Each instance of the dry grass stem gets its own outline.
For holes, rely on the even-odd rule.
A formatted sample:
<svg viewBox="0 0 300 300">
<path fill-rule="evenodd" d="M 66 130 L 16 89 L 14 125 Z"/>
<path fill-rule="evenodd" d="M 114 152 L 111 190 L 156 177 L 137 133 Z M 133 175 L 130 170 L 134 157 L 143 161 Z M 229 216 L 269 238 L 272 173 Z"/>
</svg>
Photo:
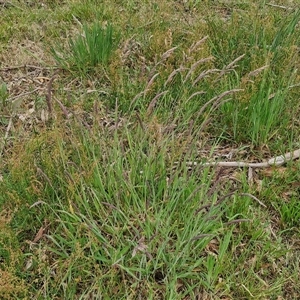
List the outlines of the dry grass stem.
<svg viewBox="0 0 300 300">
<path fill-rule="evenodd" d="M 192 85 L 194 86 L 203 78 L 204 78 L 210 74 L 218 72 L 220 72 L 220 70 L 218 69 L 212 69 L 204 71 L 203 71 L 194 81 Z"/>
<path fill-rule="evenodd" d="M 13 104 L 14 102 L 14 100 L 18 99 L 25 96 L 32 94 L 40 90 L 42 90 L 42 88 L 37 88 L 33 90 L 28 92 L 22 93 L 13 97 L 8 98 L 7 101 L 12 101 Z"/>
<path fill-rule="evenodd" d="M 270 3 L 267 3 L 268 6 L 272 6 L 273 7 L 282 9 L 287 10 L 293 10 L 293 8 L 284 6 L 282 5 L 278 5 Z"/>
<path fill-rule="evenodd" d="M 198 95 L 202 95 L 207 93 L 203 91 L 198 91 L 200 92 L 196 92 L 191 95 L 187 100 L 188 103 L 193 97 L 194 97 Z"/>
<path fill-rule="evenodd" d="M 242 196 L 246 196 L 251 198 L 258 202 L 260 205 L 266 208 L 268 207 L 256 197 L 251 194 L 247 193 L 243 193 L 239 195 Z"/>
<path fill-rule="evenodd" d="M 64 105 L 63 105 L 61 101 L 59 101 L 55 96 L 54 98 L 55 100 L 59 105 L 66 119 L 69 119 L 70 115 L 68 112 L 68 111 Z"/>
<path fill-rule="evenodd" d="M 138 112 L 136 112 L 136 115 L 138 122 L 140 125 L 143 131 L 145 132 L 145 128 L 142 120 Z"/>
<path fill-rule="evenodd" d="M 165 92 L 158 93 L 151 101 L 147 109 L 147 114 L 150 115 L 153 111 L 154 108 L 156 104 L 158 99 L 162 96 L 166 94 L 169 91 L 163 91 Z"/>
<path fill-rule="evenodd" d="M 215 58 L 211 56 L 211 57 L 204 58 L 199 60 L 192 65 L 183 82 L 185 83 L 189 78 L 195 69 L 201 64 L 206 62 L 211 61 Z"/>
<path fill-rule="evenodd" d="M 6 129 L 5 134 L 5 135 L 1 144 L 2 144 L 1 147 L 0 155 L 2 156 L 5 146 L 7 138 L 8 140 L 9 132 L 10 132 L 12 127 L 13 127 L 13 116 L 11 116 L 9 120 L 9 122 Z"/>
<path fill-rule="evenodd" d="M 180 68 L 174 70 L 168 77 L 165 83 L 164 82 L 164 87 L 168 86 L 166 85 L 169 84 L 171 82 L 176 74 L 186 70 L 188 70 L 188 68 L 185 68 L 181 66 Z"/>
<path fill-rule="evenodd" d="M 245 55 L 244 53 L 243 55 L 242 55 L 238 57 L 225 67 L 225 69 L 231 69 L 237 67 L 237 65 L 235 65 L 236 63 L 242 59 Z"/>
<path fill-rule="evenodd" d="M 146 87 L 144 91 L 143 90 L 144 95 L 148 92 L 153 84 L 156 77 L 160 75 L 161 74 L 158 73 L 154 74 L 148 82 Z"/>
<path fill-rule="evenodd" d="M 53 186 L 50 179 L 49 178 L 43 171 L 42 169 L 36 166 L 37 172 L 37 174 L 44 178 L 48 183 L 51 187 L 52 189 L 53 187 Z"/>
<path fill-rule="evenodd" d="M 237 58 L 222 69 L 219 75 L 214 81 L 214 83 L 218 81 L 223 75 L 229 71 L 230 71 L 236 67 L 237 67 L 236 63 L 242 59 L 245 55 L 244 53 L 243 55 L 242 55 L 238 57 Z"/>
<path fill-rule="evenodd" d="M 154 78 L 152 77 L 156 75 L 152 75 L 156 72 L 158 66 L 162 64 L 166 61 L 166 59 L 170 57 L 175 50 L 176 49 L 179 47 L 174 47 L 170 49 L 163 53 L 161 57 L 160 58 L 160 59 L 154 66 L 151 70 L 148 77 L 152 78 Z"/>
<path fill-rule="evenodd" d="M 53 76 L 51 78 L 48 83 L 46 97 L 46 102 L 48 107 L 49 115 L 52 116 L 53 109 L 52 104 L 52 86 L 54 81 L 56 77 L 57 72 L 55 72 Z"/>
<path fill-rule="evenodd" d="M 241 89 L 231 89 L 233 90 L 226 91 L 219 95 L 213 98 L 203 105 L 198 114 L 197 113 L 197 117 L 200 117 L 208 106 L 212 103 L 216 102 L 217 103 L 223 99 L 226 96 L 230 94 L 235 93 L 243 90 Z"/>
<path fill-rule="evenodd" d="M 139 93 L 134 97 L 129 106 L 129 111 L 131 110 L 133 105 L 137 100 L 138 99 L 142 97 L 144 97 L 145 93 L 145 91 L 143 91 Z"/>
<path fill-rule="evenodd" d="M 212 121 L 211 117 L 207 117 L 201 124 L 198 130 L 199 132 L 203 131 L 206 126 Z"/>
<path fill-rule="evenodd" d="M 248 75 L 248 77 L 254 77 L 261 73 L 261 71 L 262 71 L 268 68 L 269 66 L 270 65 L 266 65 L 264 66 L 259 68 L 255 70 L 250 72 Z"/>
<path fill-rule="evenodd" d="M 163 53 L 161 57 L 161 61 L 158 63 L 162 63 L 163 62 L 170 57 L 173 53 L 178 47 L 176 47 L 178 46 L 174 47 L 168 50 L 164 53 Z"/>
<path fill-rule="evenodd" d="M 232 100 L 232 98 L 227 98 L 229 99 L 225 99 L 221 101 L 218 101 L 214 102 L 211 108 L 211 112 L 212 111 L 218 108 L 222 105 Z"/>
<path fill-rule="evenodd" d="M 190 54 L 195 51 L 197 51 L 199 46 L 203 44 L 208 38 L 208 36 L 203 37 L 201 40 L 200 40 L 195 43 L 192 44 L 188 51 L 189 53 Z"/>
</svg>

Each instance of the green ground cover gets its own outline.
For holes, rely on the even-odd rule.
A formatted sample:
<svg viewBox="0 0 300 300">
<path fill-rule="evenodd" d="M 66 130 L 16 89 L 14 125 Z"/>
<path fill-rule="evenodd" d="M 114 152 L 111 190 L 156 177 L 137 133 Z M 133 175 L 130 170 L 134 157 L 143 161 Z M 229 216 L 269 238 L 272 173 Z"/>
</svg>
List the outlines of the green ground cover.
<svg viewBox="0 0 300 300">
<path fill-rule="evenodd" d="M 300 13 L 298 1 L 174 1 L 111 1 L 107 0 L 23 1 L 0 1 L 0 130 L 0 299 L 296 299 L 300 298 L 300 238 L 299 234 L 300 206 L 299 122 L 300 66 Z M 258 163 L 294 151 L 295 156 L 281 164 L 264 167 L 217 166 L 211 162 L 235 162 Z"/>
</svg>

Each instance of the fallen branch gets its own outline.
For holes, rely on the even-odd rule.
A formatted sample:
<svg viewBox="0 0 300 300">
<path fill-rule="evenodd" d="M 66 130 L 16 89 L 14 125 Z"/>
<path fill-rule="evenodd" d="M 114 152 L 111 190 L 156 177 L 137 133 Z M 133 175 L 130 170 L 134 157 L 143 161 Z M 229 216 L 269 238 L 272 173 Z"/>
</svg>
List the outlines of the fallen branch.
<svg viewBox="0 0 300 300">
<path fill-rule="evenodd" d="M 231 167 L 240 167 L 261 168 L 266 168 L 272 166 L 279 166 L 283 165 L 289 161 L 296 159 L 300 157 L 300 149 L 294 150 L 296 151 L 286 153 L 286 154 L 274 157 L 264 162 L 256 163 L 241 162 L 237 161 L 227 162 L 211 162 L 203 163 L 191 162 L 187 162 L 187 165 L 194 166 L 198 165 L 205 166 L 210 166 Z"/>
</svg>

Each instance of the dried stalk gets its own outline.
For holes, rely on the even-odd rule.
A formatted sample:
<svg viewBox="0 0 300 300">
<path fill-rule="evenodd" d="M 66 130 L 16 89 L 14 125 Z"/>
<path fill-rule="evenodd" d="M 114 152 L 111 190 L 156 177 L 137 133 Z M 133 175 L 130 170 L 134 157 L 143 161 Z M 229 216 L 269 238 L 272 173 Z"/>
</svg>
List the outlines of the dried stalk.
<svg viewBox="0 0 300 300">
<path fill-rule="evenodd" d="M 183 82 L 184 83 L 188 80 L 194 70 L 202 63 L 204 63 L 212 60 L 215 58 L 212 56 L 210 57 L 204 58 L 199 60 L 192 65 Z"/>
<path fill-rule="evenodd" d="M 243 193 L 239 195 L 242 196 L 246 196 L 251 198 L 258 202 L 260 205 L 266 208 L 268 207 L 256 197 L 254 195 L 247 193 Z"/>
<path fill-rule="evenodd" d="M 223 98 L 229 94 L 237 92 L 242 91 L 242 89 L 231 89 L 233 90 L 226 91 L 219 95 L 213 98 L 203 105 L 199 112 L 197 116 L 197 118 L 201 116 L 207 107 L 212 103 L 214 103 L 214 106 L 218 104 Z"/>
<path fill-rule="evenodd" d="M 147 109 L 147 115 L 150 115 L 153 111 L 154 108 L 156 104 L 158 99 L 162 96 L 166 94 L 169 91 L 163 91 L 165 92 L 158 93 L 151 101 Z"/>
<path fill-rule="evenodd" d="M 42 90 L 42 88 L 37 88 L 31 91 L 27 92 L 11 97 L 6 100 L 8 101 L 12 101 L 12 103 L 14 103 L 16 99 L 20 98 L 24 96 L 32 94 L 40 90 Z"/>
<path fill-rule="evenodd" d="M 192 44 L 192 45 L 189 49 L 189 54 L 190 54 L 195 51 L 199 49 L 197 48 L 201 45 L 207 40 L 208 36 L 203 37 L 201 40 L 200 40 L 197 42 Z"/>
<path fill-rule="evenodd" d="M 271 6 L 277 8 L 288 10 L 293 10 L 293 8 L 280 5 L 272 4 L 273 3 L 268 3 L 265 5 Z"/>
<path fill-rule="evenodd" d="M 9 132 L 10 132 L 12 127 L 13 127 L 13 116 L 11 116 L 9 120 L 8 126 L 7 126 L 5 134 L 3 141 L 3 143 L 0 147 L 0 156 L 2 156 L 2 154 L 3 154 L 6 142 L 7 138 L 8 140 Z"/>
<path fill-rule="evenodd" d="M 296 151 L 286 153 L 286 154 L 274 157 L 266 161 L 258 163 L 251 163 L 238 161 L 226 162 L 211 162 L 203 163 L 191 162 L 187 162 L 187 165 L 192 166 L 198 166 L 196 165 L 205 166 L 209 166 L 230 167 L 238 167 L 265 168 L 273 166 L 281 166 L 288 162 L 289 161 L 297 159 L 300 157 L 300 149 L 294 150 Z"/>
<path fill-rule="evenodd" d="M 57 102 L 61 109 L 66 119 L 69 119 L 70 115 L 68 112 L 68 111 L 64 105 L 63 105 L 61 101 L 60 101 L 56 98 L 54 96 L 54 100 Z"/>
<path fill-rule="evenodd" d="M 164 87 L 166 87 L 166 85 L 170 83 L 173 79 L 175 75 L 179 72 L 186 70 L 188 70 L 188 68 L 185 68 L 181 66 L 180 68 L 174 70 L 168 77 L 168 78 L 164 84 Z"/>
<path fill-rule="evenodd" d="M 192 85 L 195 86 L 201 79 L 205 77 L 209 74 L 221 71 L 218 69 L 208 69 L 210 70 L 203 71 L 194 81 Z"/>
<path fill-rule="evenodd" d="M 223 69 L 220 73 L 218 77 L 215 79 L 213 83 L 217 82 L 226 72 L 232 70 L 236 67 L 238 66 L 234 64 L 236 63 L 242 59 L 245 55 L 244 53 L 243 55 L 242 55 L 238 57 L 226 66 Z"/>
<path fill-rule="evenodd" d="M 25 65 L 27 64 L 23 65 L 15 66 L 5 67 L 0 69 L 1 73 L 3 71 L 7 71 L 19 69 L 29 68 L 33 69 L 46 70 L 51 70 L 54 68 L 52 67 L 43 67 L 32 65 Z"/>
<path fill-rule="evenodd" d="M 263 66 L 255 70 L 250 72 L 248 75 L 248 77 L 254 77 L 261 73 L 261 71 L 262 71 L 268 68 L 269 66 L 270 65 L 266 65 L 264 66 Z"/>
<path fill-rule="evenodd" d="M 52 115 L 53 110 L 52 99 L 52 86 L 53 82 L 56 77 L 56 71 L 53 76 L 51 78 L 48 84 L 47 88 L 47 92 L 45 96 L 46 96 L 46 101 L 48 108 L 48 110 L 51 117 Z"/>
</svg>

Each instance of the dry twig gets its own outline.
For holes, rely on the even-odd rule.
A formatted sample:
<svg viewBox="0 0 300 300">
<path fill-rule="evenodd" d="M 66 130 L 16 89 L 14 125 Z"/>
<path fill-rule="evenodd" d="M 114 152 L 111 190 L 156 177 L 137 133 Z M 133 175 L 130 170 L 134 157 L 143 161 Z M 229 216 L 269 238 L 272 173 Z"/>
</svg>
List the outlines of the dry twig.
<svg viewBox="0 0 300 300">
<path fill-rule="evenodd" d="M 6 71 L 8 71 L 18 69 L 24 69 L 28 68 L 32 69 L 47 70 L 51 70 L 54 68 L 52 67 L 43 67 L 32 65 L 25 65 L 27 64 L 23 65 L 15 66 L 5 67 L 0 69 L 1 72 Z"/>
<path fill-rule="evenodd" d="M 51 78 L 48 84 L 47 89 L 46 97 L 46 101 L 48 108 L 50 116 L 52 116 L 53 109 L 52 104 L 52 88 L 53 82 L 56 77 L 57 72 L 55 72 L 53 76 Z"/>
<path fill-rule="evenodd" d="M 265 5 L 271 6 L 277 8 L 288 10 L 292 10 L 293 8 L 280 5 L 272 4 L 273 3 L 268 3 Z"/>
<path fill-rule="evenodd" d="M 283 165 L 289 161 L 300 158 L 300 149 L 294 150 L 296 151 L 286 153 L 286 154 L 274 157 L 266 161 L 258 163 L 251 163 L 238 161 L 226 162 L 211 162 L 203 163 L 191 162 L 187 162 L 188 165 L 194 166 L 198 165 L 205 166 L 209 166 L 230 167 L 237 167 L 266 168 L 272 166 L 279 166 Z"/>
</svg>

